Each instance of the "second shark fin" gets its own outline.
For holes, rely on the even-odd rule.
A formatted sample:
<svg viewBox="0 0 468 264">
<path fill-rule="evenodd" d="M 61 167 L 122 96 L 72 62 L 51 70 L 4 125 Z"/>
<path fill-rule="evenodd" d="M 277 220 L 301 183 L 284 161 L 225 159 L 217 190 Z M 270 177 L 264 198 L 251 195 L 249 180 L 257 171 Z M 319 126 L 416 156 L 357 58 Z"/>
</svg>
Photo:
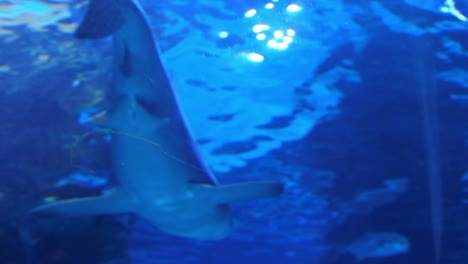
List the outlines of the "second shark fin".
<svg viewBox="0 0 468 264">
<path fill-rule="evenodd" d="M 31 209 L 31 213 L 49 214 L 53 214 L 57 213 L 71 215 L 93 215 L 104 214 L 127 213 L 132 212 L 129 202 L 130 198 L 127 194 L 118 190 L 116 190 L 111 193 L 103 196 L 86 198 L 72 199 L 54 202 Z"/>
</svg>

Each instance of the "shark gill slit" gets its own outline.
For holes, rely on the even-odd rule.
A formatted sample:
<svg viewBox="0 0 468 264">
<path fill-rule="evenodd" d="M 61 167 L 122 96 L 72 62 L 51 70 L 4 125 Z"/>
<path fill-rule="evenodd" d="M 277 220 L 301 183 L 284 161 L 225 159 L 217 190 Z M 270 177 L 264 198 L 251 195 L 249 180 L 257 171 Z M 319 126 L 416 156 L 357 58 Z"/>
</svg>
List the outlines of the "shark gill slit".
<svg viewBox="0 0 468 264">
<path fill-rule="evenodd" d="M 92 135 L 103 134 L 112 134 L 130 137 L 136 140 L 139 140 L 152 145 L 157 148 L 160 148 L 162 153 L 168 157 L 182 164 L 198 171 L 205 172 L 205 170 L 196 166 L 177 157 L 165 151 L 164 150 L 161 145 L 147 138 L 134 135 L 119 130 L 109 129 L 110 130 L 96 131 L 91 131 L 83 134 L 79 136 L 73 145 L 70 150 L 70 163 L 73 167 L 87 171 L 91 171 L 87 168 L 74 163 L 74 157 L 79 145 L 83 140 Z"/>
</svg>

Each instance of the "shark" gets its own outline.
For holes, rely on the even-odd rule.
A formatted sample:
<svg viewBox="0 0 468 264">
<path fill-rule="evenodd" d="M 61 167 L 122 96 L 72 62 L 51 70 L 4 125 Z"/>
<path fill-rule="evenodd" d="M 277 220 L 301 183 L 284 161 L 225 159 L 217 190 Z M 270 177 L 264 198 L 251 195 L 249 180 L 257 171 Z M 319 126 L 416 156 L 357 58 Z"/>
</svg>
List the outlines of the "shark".
<svg viewBox="0 0 468 264">
<path fill-rule="evenodd" d="M 151 29 L 143 8 L 136 0 L 90 0 L 84 17 L 74 34 L 77 39 L 91 39 L 112 38 L 112 71 L 113 79 L 109 106 L 105 114 L 92 120 L 93 125 L 113 131 L 111 140 L 112 170 L 118 180 L 117 186 L 109 193 L 101 196 L 67 199 L 45 204 L 31 210 L 35 215 L 39 213 L 73 215 L 89 215 L 130 213 L 139 215 L 162 231 L 174 235 L 199 240 L 217 240 L 225 238 L 231 233 L 233 222 L 230 207 L 232 203 L 252 201 L 258 199 L 276 197 L 283 192 L 283 184 L 279 181 L 259 181 L 228 184 L 221 185 L 200 155 L 193 137 L 181 110 L 175 87 L 164 66 L 161 51 Z"/>
</svg>

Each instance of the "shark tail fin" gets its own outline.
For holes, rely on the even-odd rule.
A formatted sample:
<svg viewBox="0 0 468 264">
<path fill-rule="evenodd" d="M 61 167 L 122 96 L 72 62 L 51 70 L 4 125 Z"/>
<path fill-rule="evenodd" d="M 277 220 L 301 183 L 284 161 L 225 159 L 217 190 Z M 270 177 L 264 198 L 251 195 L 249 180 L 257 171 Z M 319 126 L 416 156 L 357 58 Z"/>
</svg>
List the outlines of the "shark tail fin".
<svg viewBox="0 0 468 264">
<path fill-rule="evenodd" d="M 257 182 L 249 182 L 215 186 L 203 184 L 193 184 L 192 189 L 196 195 L 205 196 L 210 200 L 219 203 L 242 202 L 278 196 L 283 192 L 284 188 L 282 183 L 274 181 L 261 181 Z"/>
<path fill-rule="evenodd" d="M 122 0 L 91 0 L 84 18 L 82 22 L 77 29 L 75 33 L 75 37 L 81 39 L 97 39 L 106 37 L 111 35 L 121 27 L 124 23 L 124 18 L 120 5 Z"/>
<path fill-rule="evenodd" d="M 71 199 L 54 202 L 34 208 L 30 212 L 34 214 L 55 214 L 55 213 L 71 215 L 91 215 L 106 214 L 125 213 L 129 213 L 132 211 L 129 202 L 129 196 L 124 192 L 116 190 L 109 194 L 103 196 L 87 198 Z"/>
</svg>

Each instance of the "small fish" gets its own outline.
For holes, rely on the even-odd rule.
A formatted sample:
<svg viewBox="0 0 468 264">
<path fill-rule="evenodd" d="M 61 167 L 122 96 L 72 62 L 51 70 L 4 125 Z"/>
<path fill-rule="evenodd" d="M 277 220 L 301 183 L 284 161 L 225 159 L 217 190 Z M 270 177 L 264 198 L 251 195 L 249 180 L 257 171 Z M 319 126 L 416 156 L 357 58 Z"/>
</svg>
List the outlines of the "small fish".
<svg viewBox="0 0 468 264">
<path fill-rule="evenodd" d="M 368 190 L 360 194 L 353 200 L 349 202 L 344 205 L 343 209 L 353 214 L 368 214 L 372 212 L 376 209 L 386 205 L 390 204 L 395 201 L 407 190 L 408 180 L 403 178 L 398 179 L 391 179 L 384 181 L 386 188 L 380 188 Z"/>
<path fill-rule="evenodd" d="M 408 179 L 404 178 L 398 178 L 394 179 L 389 179 L 384 181 L 385 186 L 390 190 L 402 192 L 406 191 L 408 187 Z"/>
<path fill-rule="evenodd" d="M 408 252 L 410 248 L 410 241 L 406 237 L 402 235 L 397 233 L 387 232 L 382 232 L 378 233 L 369 233 L 362 236 L 352 242 L 345 248 L 345 252 L 348 252 L 354 256 L 359 261 L 367 259 L 376 258 L 383 258 L 403 254 Z"/>
</svg>

